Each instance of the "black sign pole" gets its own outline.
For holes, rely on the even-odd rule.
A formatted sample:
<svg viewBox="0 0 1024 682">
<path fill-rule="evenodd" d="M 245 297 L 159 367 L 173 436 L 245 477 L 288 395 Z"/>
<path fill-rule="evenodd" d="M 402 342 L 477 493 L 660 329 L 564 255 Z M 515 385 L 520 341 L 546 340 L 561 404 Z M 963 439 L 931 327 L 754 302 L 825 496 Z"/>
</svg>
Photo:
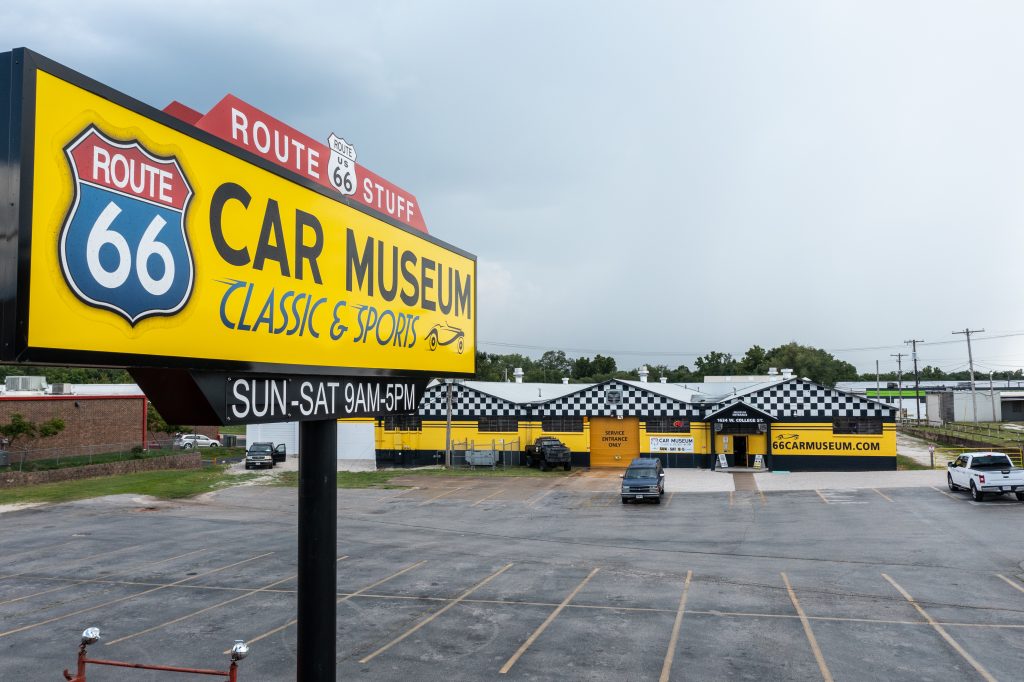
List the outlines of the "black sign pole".
<svg viewBox="0 0 1024 682">
<path fill-rule="evenodd" d="M 297 682 L 334 682 L 336 678 L 336 622 L 337 484 L 337 420 L 300 421 L 299 430 L 298 552 L 297 635 Z"/>
</svg>

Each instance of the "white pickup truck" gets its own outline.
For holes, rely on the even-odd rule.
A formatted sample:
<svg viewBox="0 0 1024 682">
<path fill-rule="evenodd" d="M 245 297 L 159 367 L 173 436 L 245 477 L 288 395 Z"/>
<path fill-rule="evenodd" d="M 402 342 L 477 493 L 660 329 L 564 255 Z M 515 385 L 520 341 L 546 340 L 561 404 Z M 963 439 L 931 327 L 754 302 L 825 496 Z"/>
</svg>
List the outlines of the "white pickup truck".
<svg viewBox="0 0 1024 682">
<path fill-rule="evenodd" d="M 1019 501 L 1024 501 L 1024 469 L 1015 467 L 1007 455 L 995 452 L 975 452 L 962 454 L 954 460 L 948 463 L 947 481 L 950 490 L 969 490 L 975 500 L 982 501 L 989 492 L 997 495 L 1014 492 Z"/>
</svg>

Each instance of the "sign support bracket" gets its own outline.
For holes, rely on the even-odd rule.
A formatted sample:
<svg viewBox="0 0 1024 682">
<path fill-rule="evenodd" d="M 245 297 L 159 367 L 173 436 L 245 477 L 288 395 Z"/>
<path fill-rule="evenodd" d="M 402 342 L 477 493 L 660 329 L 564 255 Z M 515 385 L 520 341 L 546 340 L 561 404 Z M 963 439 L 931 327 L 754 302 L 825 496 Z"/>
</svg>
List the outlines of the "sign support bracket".
<svg viewBox="0 0 1024 682">
<path fill-rule="evenodd" d="M 298 558 L 296 681 L 301 682 L 336 682 L 337 526 L 337 420 L 301 421 L 299 427 Z"/>
</svg>

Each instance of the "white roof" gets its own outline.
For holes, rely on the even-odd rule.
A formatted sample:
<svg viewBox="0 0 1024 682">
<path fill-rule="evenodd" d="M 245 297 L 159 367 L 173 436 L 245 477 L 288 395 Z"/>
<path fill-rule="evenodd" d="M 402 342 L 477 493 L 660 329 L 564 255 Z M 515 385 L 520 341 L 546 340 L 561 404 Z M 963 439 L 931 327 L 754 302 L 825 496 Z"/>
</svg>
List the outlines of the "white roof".
<svg viewBox="0 0 1024 682">
<path fill-rule="evenodd" d="M 543 402 L 588 388 L 595 384 L 572 384 L 496 382 L 464 381 L 462 384 L 469 388 L 498 397 L 511 402 L 521 404 Z"/>
<path fill-rule="evenodd" d="M 783 382 L 796 379 L 797 377 L 791 376 L 784 379 L 780 377 L 765 381 L 749 383 L 726 383 L 700 384 L 700 392 L 705 402 L 719 402 L 743 396 Z"/>
<path fill-rule="evenodd" d="M 133 395 L 143 396 L 143 391 L 135 384 L 65 384 L 67 394 L 76 395 L 99 396 L 121 396 Z"/>
<path fill-rule="evenodd" d="M 640 388 L 682 402 L 688 403 L 692 402 L 695 394 L 699 394 L 699 391 L 687 384 L 651 382 L 644 382 L 632 380 L 619 380 L 621 383 Z"/>
</svg>

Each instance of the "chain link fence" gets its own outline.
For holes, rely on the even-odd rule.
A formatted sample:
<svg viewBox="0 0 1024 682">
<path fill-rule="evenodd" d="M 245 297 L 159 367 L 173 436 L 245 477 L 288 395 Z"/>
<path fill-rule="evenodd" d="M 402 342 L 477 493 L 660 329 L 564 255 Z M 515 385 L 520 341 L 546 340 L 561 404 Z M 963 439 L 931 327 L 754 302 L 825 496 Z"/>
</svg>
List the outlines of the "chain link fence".
<svg viewBox="0 0 1024 682">
<path fill-rule="evenodd" d="M 12 450 L 4 449 L 0 450 L 0 470 L 6 470 L 23 472 L 42 471 L 71 467 L 106 463 L 132 459 L 143 459 L 166 456 L 172 454 L 192 452 L 192 450 L 172 449 L 173 436 L 165 439 L 150 439 L 149 447 L 145 449 L 136 441 L 79 445 L 74 445 L 74 454 L 68 454 L 68 447 L 32 448 Z M 229 455 L 218 448 L 211 453 Z M 206 448 L 199 450 L 204 455 L 208 454 Z"/>
<path fill-rule="evenodd" d="M 452 441 L 451 466 L 456 469 L 471 469 L 479 467 L 498 468 L 502 469 L 522 466 L 522 456 L 520 439 L 492 439 L 488 442 L 479 442 L 475 440 Z M 445 453 L 442 452 L 442 461 Z"/>
</svg>

